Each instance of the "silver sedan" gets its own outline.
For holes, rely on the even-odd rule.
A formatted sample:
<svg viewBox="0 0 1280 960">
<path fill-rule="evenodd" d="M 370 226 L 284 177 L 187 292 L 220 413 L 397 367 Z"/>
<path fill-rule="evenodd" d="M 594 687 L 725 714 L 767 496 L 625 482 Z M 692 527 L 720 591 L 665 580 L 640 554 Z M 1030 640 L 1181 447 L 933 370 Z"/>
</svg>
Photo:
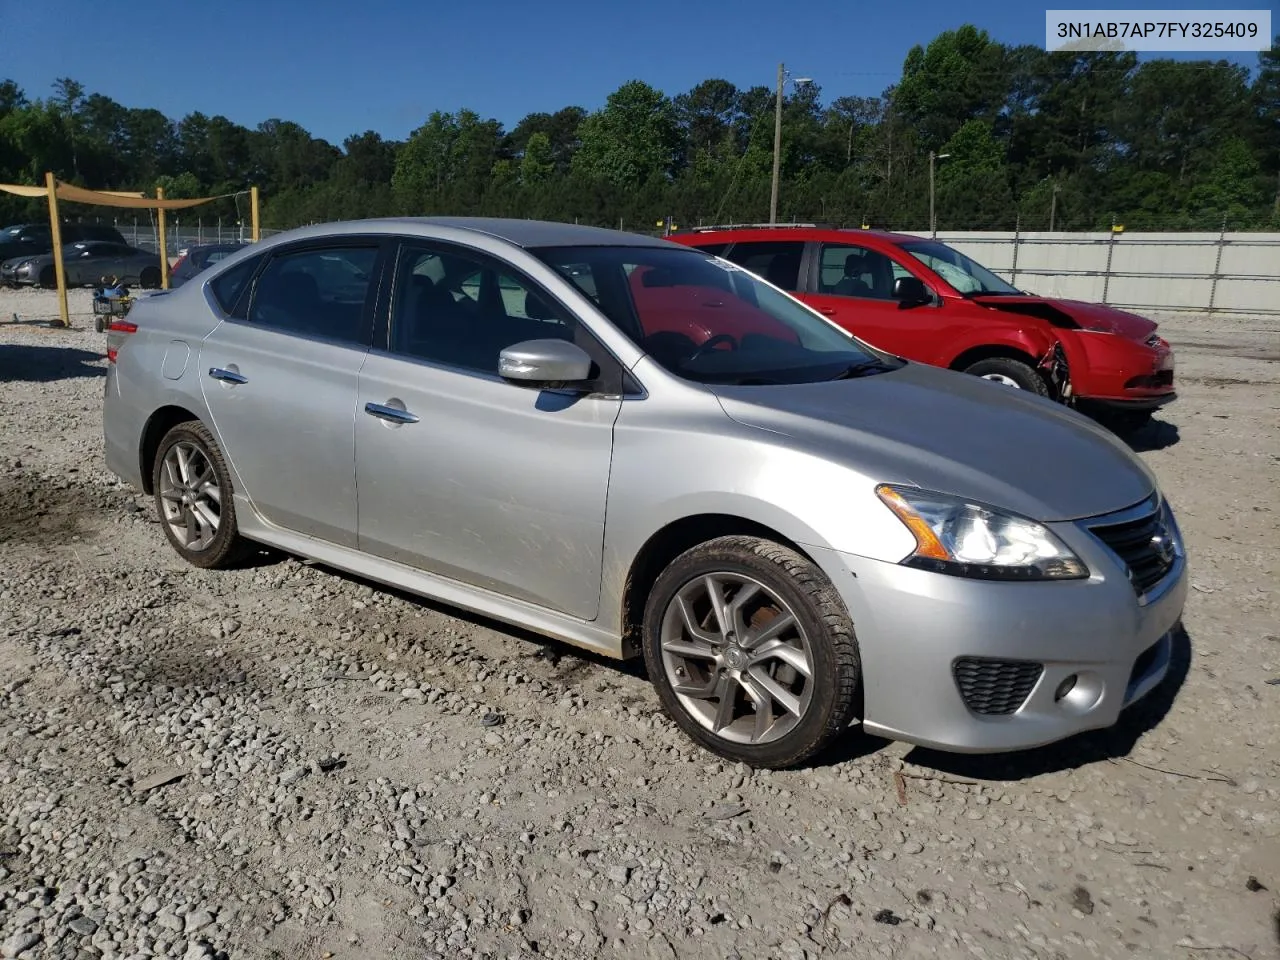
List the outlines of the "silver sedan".
<svg viewBox="0 0 1280 960">
<path fill-rule="evenodd" d="M 1188 583 L 1183 545 L 1173 513 L 1148 469 L 1124 444 L 1071 409 L 970 376 L 906 362 L 873 349 L 757 276 L 704 252 L 621 232 L 541 222 L 444 218 L 365 221 L 300 229 L 236 253 L 175 292 L 140 300 L 109 336 L 104 422 L 107 463 L 120 476 L 153 496 L 168 541 L 197 567 L 226 567 L 255 541 L 616 657 L 643 657 L 664 709 L 691 738 L 722 757 L 766 767 L 798 765 L 851 728 L 947 750 L 981 752 L 1034 747 L 1109 724 L 1164 678 Z"/>
</svg>

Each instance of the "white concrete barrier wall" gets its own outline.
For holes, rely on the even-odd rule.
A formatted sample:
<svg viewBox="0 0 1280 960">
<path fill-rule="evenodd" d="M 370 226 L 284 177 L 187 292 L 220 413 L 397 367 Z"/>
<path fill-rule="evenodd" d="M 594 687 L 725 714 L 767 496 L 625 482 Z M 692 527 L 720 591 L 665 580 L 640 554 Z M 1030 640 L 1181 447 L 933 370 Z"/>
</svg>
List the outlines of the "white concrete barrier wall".
<svg viewBox="0 0 1280 960">
<path fill-rule="evenodd" d="M 1030 293 L 1157 311 L 1219 312 L 1241 314 L 1280 314 L 1280 233 L 1083 233 L 939 232 L 937 237 Z M 913 235 L 927 237 L 927 232 L 910 231 Z"/>
</svg>

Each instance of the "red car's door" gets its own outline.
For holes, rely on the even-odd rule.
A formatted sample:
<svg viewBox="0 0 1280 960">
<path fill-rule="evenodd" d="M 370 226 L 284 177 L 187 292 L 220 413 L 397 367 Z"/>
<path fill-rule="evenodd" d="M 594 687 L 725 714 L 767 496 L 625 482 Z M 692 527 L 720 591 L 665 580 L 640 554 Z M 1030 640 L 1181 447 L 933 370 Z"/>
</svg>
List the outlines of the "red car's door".
<svg viewBox="0 0 1280 960">
<path fill-rule="evenodd" d="M 947 325 L 946 308 L 931 304 L 906 306 L 892 296 L 896 278 L 915 275 L 885 253 L 854 243 L 824 241 L 817 245 L 814 267 L 802 299 L 863 340 L 890 353 L 923 363 L 938 363 L 941 330 Z"/>
</svg>

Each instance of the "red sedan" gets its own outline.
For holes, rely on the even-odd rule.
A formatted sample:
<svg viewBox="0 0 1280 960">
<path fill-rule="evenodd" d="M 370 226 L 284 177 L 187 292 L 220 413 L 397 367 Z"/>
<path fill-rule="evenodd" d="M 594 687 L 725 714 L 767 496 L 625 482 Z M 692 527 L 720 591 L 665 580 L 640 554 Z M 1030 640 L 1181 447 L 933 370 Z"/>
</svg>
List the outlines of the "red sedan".
<svg viewBox="0 0 1280 960">
<path fill-rule="evenodd" d="M 1154 410 L 1176 398 L 1173 382 L 1174 358 L 1169 343 L 1157 334 L 1155 321 L 1105 305 L 1035 296 L 1019 291 L 973 260 L 937 240 L 884 232 L 796 226 L 786 227 L 707 228 L 671 235 L 670 240 L 717 254 L 761 276 L 826 315 L 864 341 L 906 359 L 962 371 L 1071 404 L 1120 430 L 1131 430 L 1146 424 Z"/>
</svg>

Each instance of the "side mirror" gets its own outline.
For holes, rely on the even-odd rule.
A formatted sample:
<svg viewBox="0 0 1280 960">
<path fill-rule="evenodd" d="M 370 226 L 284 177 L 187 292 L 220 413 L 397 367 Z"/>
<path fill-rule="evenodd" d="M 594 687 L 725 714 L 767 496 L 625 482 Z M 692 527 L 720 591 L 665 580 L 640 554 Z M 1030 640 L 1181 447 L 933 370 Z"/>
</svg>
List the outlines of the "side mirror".
<svg viewBox="0 0 1280 960">
<path fill-rule="evenodd" d="M 539 339 L 520 342 L 502 350 L 499 359 L 499 375 L 506 379 L 532 385 L 565 384 L 580 384 L 591 379 L 593 362 L 588 354 L 580 347 L 569 341 L 554 339 Z"/>
<path fill-rule="evenodd" d="M 930 302 L 932 298 L 928 289 L 919 278 L 912 276 L 904 276 L 896 279 L 893 286 L 893 298 L 899 301 L 902 306 L 914 306 Z"/>
</svg>

